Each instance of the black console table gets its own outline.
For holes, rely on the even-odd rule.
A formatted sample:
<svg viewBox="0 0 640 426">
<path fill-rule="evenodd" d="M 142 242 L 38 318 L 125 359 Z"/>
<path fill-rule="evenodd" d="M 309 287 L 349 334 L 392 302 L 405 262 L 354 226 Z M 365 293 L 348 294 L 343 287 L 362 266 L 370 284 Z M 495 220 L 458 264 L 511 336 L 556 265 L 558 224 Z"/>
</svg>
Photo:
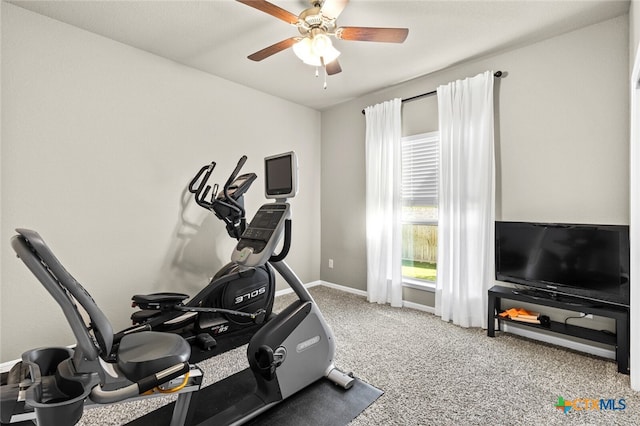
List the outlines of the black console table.
<svg viewBox="0 0 640 426">
<path fill-rule="evenodd" d="M 535 293 L 530 293 L 526 291 L 502 286 L 495 286 L 488 290 L 488 325 L 487 334 L 490 338 L 495 336 L 495 324 L 497 319 L 499 331 L 501 322 L 515 323 L 521 326 L 536 328 L 614 346 L 616 350 L 616 359 L 619 373 L 629 374 L 629 309 L 624 307 L 562 296 L 554 297 L 543 292 Z M 567 310 L 616 319 L 616 334 L 563 323 L 551 321 L 548 327 L 532 323 L 521 322 L 499 317 L 502 299 L 514 300 L 543 306 L 547 306 Z"/>
</svg>

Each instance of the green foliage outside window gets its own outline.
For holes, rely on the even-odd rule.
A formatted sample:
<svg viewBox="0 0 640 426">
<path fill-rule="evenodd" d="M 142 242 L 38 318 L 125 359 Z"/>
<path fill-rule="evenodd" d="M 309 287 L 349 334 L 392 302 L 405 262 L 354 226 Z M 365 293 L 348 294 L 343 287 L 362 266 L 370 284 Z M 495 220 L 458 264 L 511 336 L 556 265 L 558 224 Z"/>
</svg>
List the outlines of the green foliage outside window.
<svg viewBox="0 0 640 426">
<path fill-rule="evenodd" d="M 437 266 L 437 207 L 429 206 L 406 206 L 403 208 L 402 267 L 403 276 L 414 279 L 430 281 L 436 281 Z M 423 222 L 435 222 L 436 224 L 426 224 Z"/>
</svg>

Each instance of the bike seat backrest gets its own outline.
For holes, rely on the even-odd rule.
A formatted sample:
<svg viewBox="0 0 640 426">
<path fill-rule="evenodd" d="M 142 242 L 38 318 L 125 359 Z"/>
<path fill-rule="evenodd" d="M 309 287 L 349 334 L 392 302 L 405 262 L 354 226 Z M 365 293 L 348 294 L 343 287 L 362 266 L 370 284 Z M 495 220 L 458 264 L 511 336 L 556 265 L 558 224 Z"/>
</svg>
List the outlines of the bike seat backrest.
<svg viewBox="0 0 640 426">
<path fill-rule="evenodd" d="M 89 294 L 61 264 L 39 234 L 34 231 L 26 229 L 17 229 L 18 234 L 12 238 L 11 243 L 18 256 L 38 279 L 59 305 L 72 329 L 77 344 L 76 351 L 80 350 L 83 357 L 88 360 L 92 361 L 102 354 L 106 357 L 110 354 L 113 342 L 113 329 L 107 318 Z M 88 325 L 83 318 L 81 310 L 88 315 L 90 323 Z"/>
</svg>

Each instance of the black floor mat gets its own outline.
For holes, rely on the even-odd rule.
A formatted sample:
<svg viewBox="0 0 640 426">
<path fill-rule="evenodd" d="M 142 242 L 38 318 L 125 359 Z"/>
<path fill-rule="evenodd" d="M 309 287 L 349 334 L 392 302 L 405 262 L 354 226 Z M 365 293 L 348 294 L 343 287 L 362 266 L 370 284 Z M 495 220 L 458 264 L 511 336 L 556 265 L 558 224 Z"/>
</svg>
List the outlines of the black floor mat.
<svg viewBox="0 0 640 426">
<path fill-rule="evenodd" d="M 382 395 L 384 392 L 356 378 L 352 389 L 345 390 L 337 386 L 328 380 L 323 379 L 279 404 L 247 424 L 255 426 L 262 425 L 279 425 L 336 426 L 346 425 Z"/>
<path fill-rule="evenodd" d="M 310 426 L 335 426 L 346 425 L 383 394 L 383 391 L 357 379 L 351 389 L 345 390 L 325 379 L 321 379 L 247 423 L 254 426 L 272 424 L 298 426 L 303 424 Z M 255 384 L 251 371 L 247 369 L 223 380 L 214 386 L 205 387 L 195 394 L 192 403 L 189 425 L 200 424 L 219 412 L 221 408 L 215 401 L 223 402 L 225 406 L 239 400 L 248 393 L 254 392 Z M 173 402 L 127 424 L 131 426 L 155 426 L 166 424 L 173 412 Z"/>
</svg>

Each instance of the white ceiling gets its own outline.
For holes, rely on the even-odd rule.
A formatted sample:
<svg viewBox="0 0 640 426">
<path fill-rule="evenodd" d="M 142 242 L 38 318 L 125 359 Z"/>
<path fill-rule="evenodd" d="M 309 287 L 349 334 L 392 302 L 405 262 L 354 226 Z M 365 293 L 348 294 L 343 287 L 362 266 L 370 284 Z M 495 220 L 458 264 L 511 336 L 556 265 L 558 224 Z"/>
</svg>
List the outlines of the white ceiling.
<svg viewBox="0 0 640 426">
<path fill-rule="evenodd" d="M 374 91 L 443 69 L 464 61 L 520 46 L 627 13 L 629 8 L 629 0 L 580 0 L 424 1 L 403 1 L 351 0 L 338 19 L 338 26 L 409 27 L 408 39 L 402 44 L 363 42 L 336 40 L 333 45 L 343 53 L 339 59 L 343 72 L 328 77 L 328 88 L 323 90 L 323 75 L 315 79 L 315 69 L 302 63 L 289 49 L 257 63 L 245 58 L 252 53 L 279 41 L 299 34 L 296 28 L 280 20 L 233 0 L 192 1 L 188 0 L 162 1 L 36 1 L 14 0 L 10 3 L 249 87 L 319 110 Z M 308 0 L 274 0 L 271 2 L 297 15 L 310 5 Z"/>
</svg>

